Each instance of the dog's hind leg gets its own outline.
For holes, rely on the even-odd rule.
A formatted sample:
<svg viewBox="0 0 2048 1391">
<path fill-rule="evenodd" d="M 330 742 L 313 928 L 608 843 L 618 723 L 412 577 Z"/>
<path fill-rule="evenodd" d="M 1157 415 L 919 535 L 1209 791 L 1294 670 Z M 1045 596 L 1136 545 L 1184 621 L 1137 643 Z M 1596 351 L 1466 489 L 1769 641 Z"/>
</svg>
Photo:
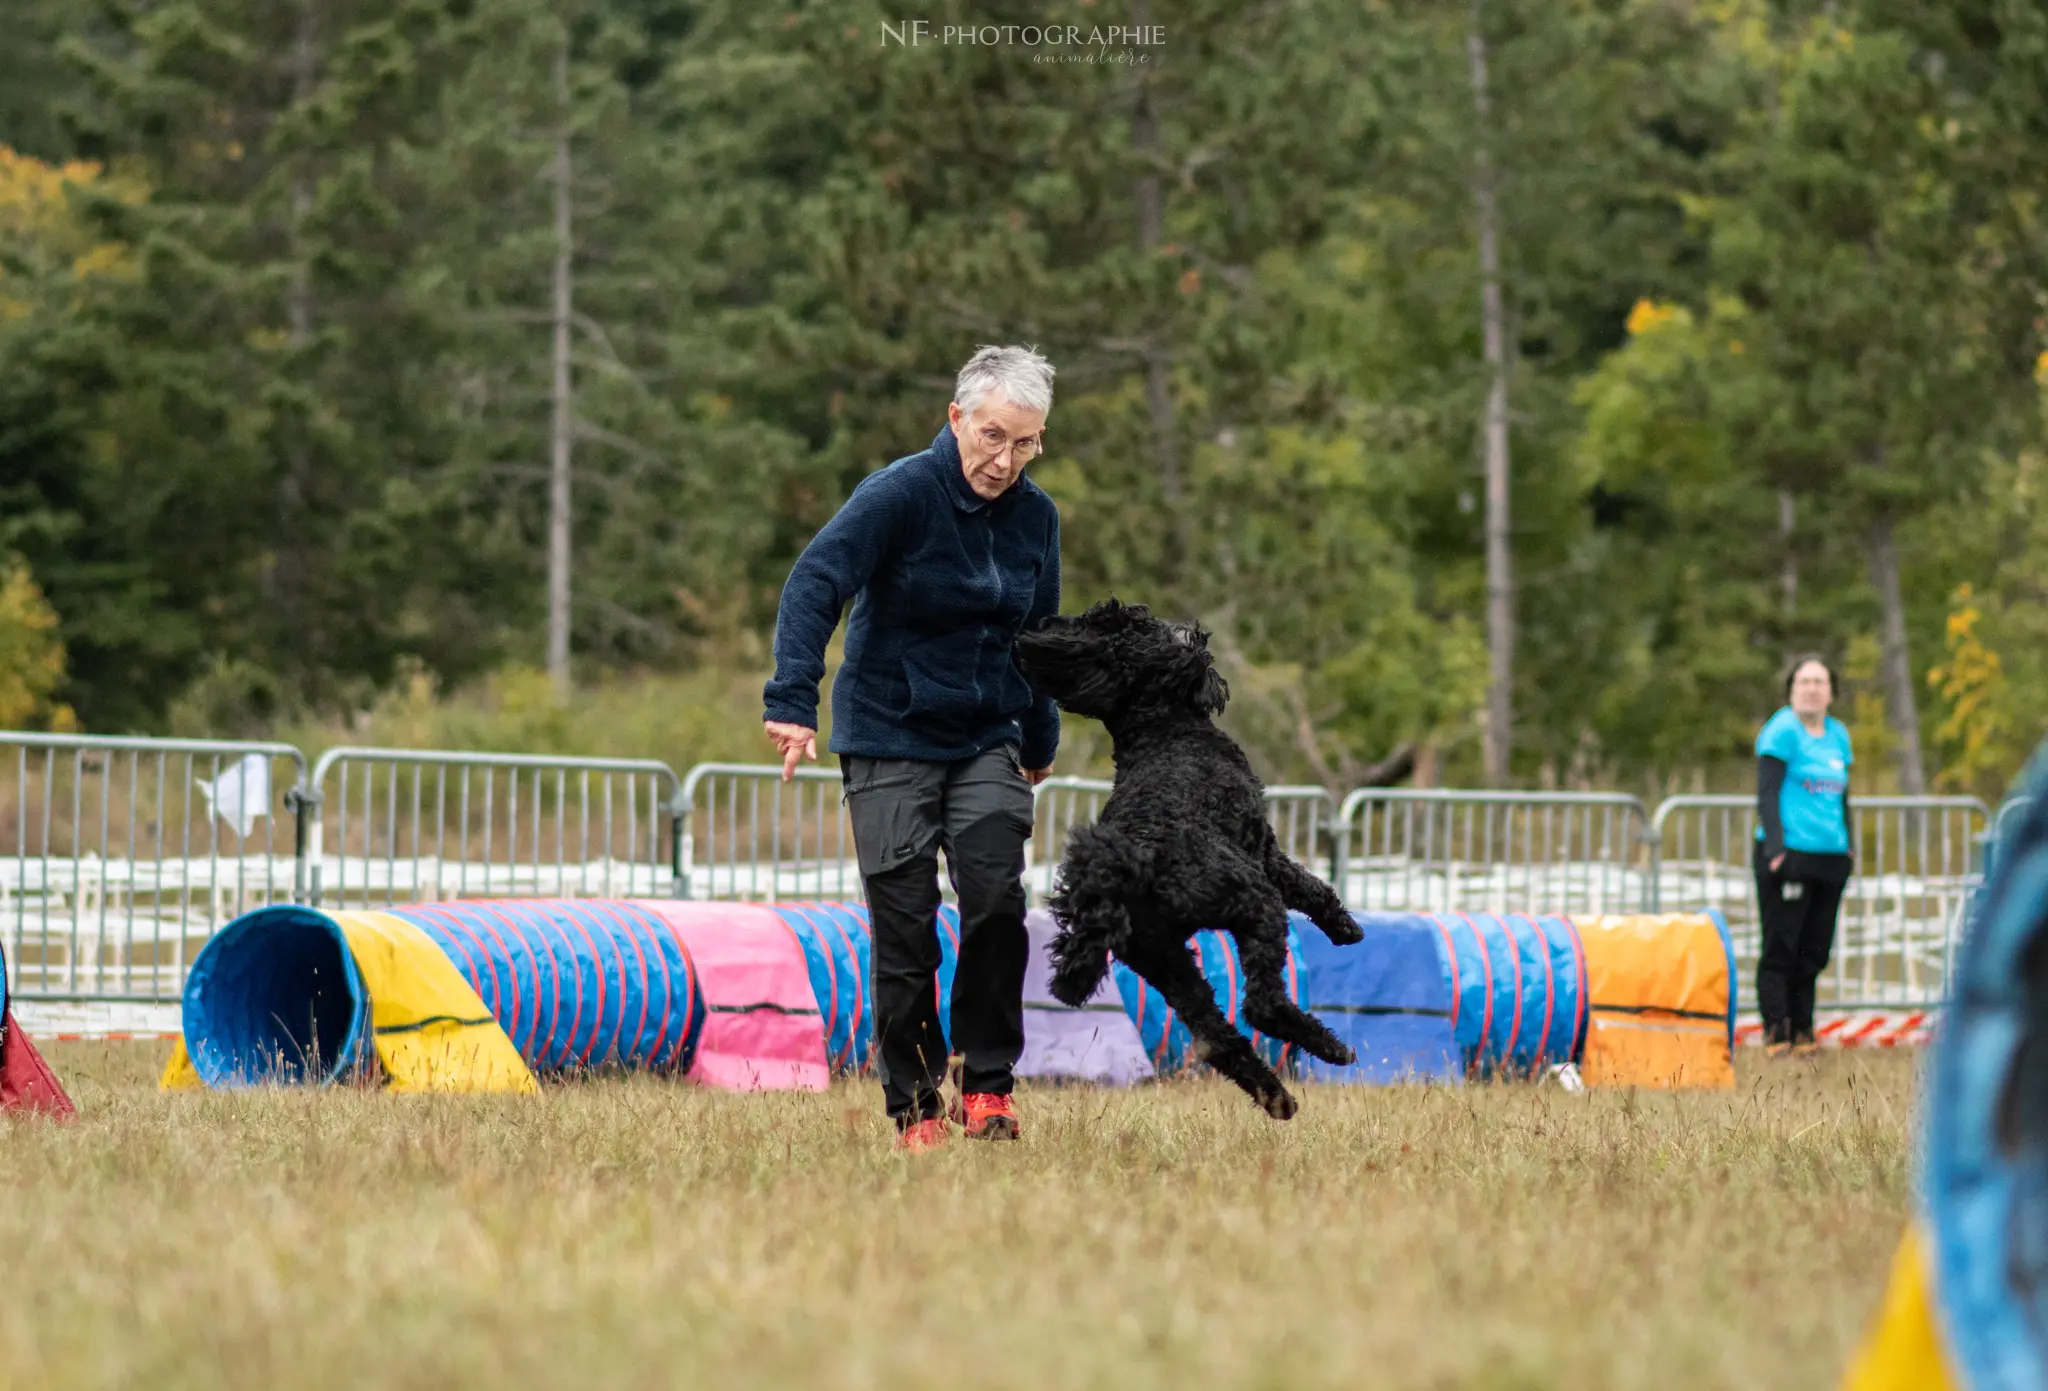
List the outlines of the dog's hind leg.
<svg viewBox="0 0 2048 1391">
<path fill-rule="evenodd" d="M 1266 877 L 1287 907 L 1303 912 L 1336 946 L 1355 944 L 1363 939 L 1363 931 L 1347 909 L 1336 890 L 1284 851 L 1268 826 L 1262 864 Z"/>
<path fill-rule="evenodd" d="M 1246 1092 L 1274 1119 L 1287 1120 L 1295 1114 L 1297 1102 L 1278 1077 L 1257 1054 L 1249 1038 L 1232 1025 L 1223 1012 L 1187 945 L 1183 943 L 1135 943 L 1119 956 L 1162 995 L 1193 1034 L 1197 1057 Z"/>
<path fill-rule="evenodd" d="M 1051 947 L 1050 992 L 1059 1002 L 1078 1008 L 1087 1004 L 1108 974 L 1111 953 L 1120 952 L 1132 935 L 1125 896 L 1144 892 L 1151 879 L 1150 858 L 1141 846 L 1111 828 L 1095 825 L 1071 830 L 1060 873 L 1060 882 L 1048 905 L 1061 930 Z"/>
<path fill-rule="evenodd" d="M 1356 1059 L 1352 1051 L 1328 1027 L 1289 998 L 1285 982 L 1287 957 L 1285 909 L 1275 901 L 1250 922 L 1240 919 L 1232 928 L 1245 974 L 1245 1020 L 1263 1034 L 1300 1047 L 1312 1055 L 1334 1065 L 1348 1065 Z"/>
</svg>

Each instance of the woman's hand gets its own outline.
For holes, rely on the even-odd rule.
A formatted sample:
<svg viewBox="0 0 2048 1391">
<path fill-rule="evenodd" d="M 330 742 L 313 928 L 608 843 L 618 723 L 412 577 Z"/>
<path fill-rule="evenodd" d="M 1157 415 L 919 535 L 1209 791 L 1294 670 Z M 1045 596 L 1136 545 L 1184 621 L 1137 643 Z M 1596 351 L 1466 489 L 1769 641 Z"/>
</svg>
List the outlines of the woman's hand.
<svg viewBox="0 0 2048 1391">
<path fill-rule="evenodd" d="M 788 722 L 764 721 L 764 731 L 781 753 L 783 760 L 782 781 L 791 781 L 800 758 L 807 758 L 813 762 L 817 761 L 815 730 Z"/>
<path fill-rule="evenodd" d="M 1052 774 L 1052 765 L 1048 764 L 1043 768 L 1022 770 L 1027 782 L 1034 787 L 1046 780 Z"/>
</svg>

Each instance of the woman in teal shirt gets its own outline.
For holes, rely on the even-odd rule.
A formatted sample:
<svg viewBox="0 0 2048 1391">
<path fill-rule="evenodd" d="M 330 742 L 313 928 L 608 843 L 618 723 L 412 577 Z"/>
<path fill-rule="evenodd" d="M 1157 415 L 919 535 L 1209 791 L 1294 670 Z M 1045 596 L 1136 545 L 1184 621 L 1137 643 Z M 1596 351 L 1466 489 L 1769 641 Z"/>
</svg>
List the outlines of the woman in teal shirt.
<svg viewBox="0 0 2048 1391">
<path fill-rule="evenodd" d="M 1814 1014 L 1817 981 L 1831 954 L 1840 900 L 1853 862 L 1848 784 L 1853 755 L 1848 729 L 1826 713 L 1836 691 L 1833 671 L 1823 658 L 1809 653 L 1794 660 L 1785 681 L 1786 704 L 1767 721 L 1757 737 L 1759 826 L 1754 862 L 1763 939 L 1755 984 L 1767 1050 L 1771 1056 L 1815 1050 Z"/>
</svg>

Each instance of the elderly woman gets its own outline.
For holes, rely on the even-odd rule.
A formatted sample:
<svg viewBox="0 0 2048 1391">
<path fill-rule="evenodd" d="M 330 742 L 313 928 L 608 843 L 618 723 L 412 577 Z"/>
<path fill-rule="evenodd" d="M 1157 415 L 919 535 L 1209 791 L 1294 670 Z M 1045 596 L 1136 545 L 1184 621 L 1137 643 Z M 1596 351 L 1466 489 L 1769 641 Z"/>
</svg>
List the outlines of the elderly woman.
<svg viewBox="0 0 2048 1391">
<path fill-rule="evenodd" d="M 834 682 L 832 752 L 837 754 L 873 928 L 873 991 L 878 1075 L 901 1149 L 928 1150 L 948 1135 L 939 1095 L 947 1056 L 936 1008 L 938 851 L 943 846 L 959 902 L 962 933 L 951 1007 L 952 1043 L 962 1058 L 961 1099 L 952 1116 L 971 1138 L 1016 1139 L 1012 1072 L 1023 1048 L 1022 989 L 1028 950 L 1021 870 L 1034 815 L 1031 788 L 1050 773 L 1060 732 L 1057 706 L 1034 693 L 1012 659 L 1016 635 L 1059 609 L 1059 522 L 1052 500 L 1022 473 L 1040 451 L 1052 394 L 1052 365 L 1025 347 L 983 347 L 959 371 L 947 421 L 929 447 L 872 473 L 803 551 L 782 590 L 774 648 L 776 671 L 765 687 L 765 731 L 782 755 L 786 781 L 802 756 L 816 760 L 816 710 L 826 648 L 845 604 L 853 602 L 842 666 Z"/>
<path fill-rule="evenodd" d="M 1831 954 L 1840 900 L 1853 863 L 1848 774 L 1853 755 L 1848 729 L 1826 712 L 1837 690 L 1833 671 L 1823 658 L 1809 653 L 1794 660 L 1785 679 L 1786 703 L 1765 723 L 1757 738 L 1759 823 L 1754 865 L 1763 938 L 1755 983 L 1767 1050 L 1771 1056 L 1816 1050 L 1814 1018 L 1817 981 Z"/>
</svg>

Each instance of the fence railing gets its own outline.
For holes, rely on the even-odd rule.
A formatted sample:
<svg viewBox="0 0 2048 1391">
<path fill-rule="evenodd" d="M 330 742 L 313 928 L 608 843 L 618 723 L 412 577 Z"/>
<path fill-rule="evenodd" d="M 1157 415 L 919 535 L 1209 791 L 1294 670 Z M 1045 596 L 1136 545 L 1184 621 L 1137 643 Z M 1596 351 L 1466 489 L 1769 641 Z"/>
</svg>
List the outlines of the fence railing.
<svg viewBox="0 0 2048 1391">
<path fill-rule="evenodd" d="M 684 825 L 681 859 L 688 897 L 774 901 L 799 898 L 862 896 L 858 865 L 837 771 L 799 767 L 793 782 L 783 783 L 779 764 L 698 764 L 684 779 L 681 802 Z M 1034 787 L 1034 831 L 1026 847 L 1025 885 L 1029 901 L 1044 903 L 1071 829 L 1097 820 L 1111 792 L 1110 781 L 1078 777 L 1054 777 Z M 1315 785 L 1267 788 L 1268 817 L 1286 851 L 1323 873 L 1333 849 L 1336 803 L 1327 790 Z M 951 898 L 950 877 L 941 873 L 942 894 Z"/>
<path fill-rule="evenodd" d="M 783 783 L 781 765 L 709 763 L 694 766 L 683 780 L 678 804 L 680 896 L 701 899 L 753 899 L 770 902 L 797 899 L 861 897 L 860 876 L 848 816 L 842 799 L 842 776 L 835 770 L 799 766 L 791 782 Z"/>
<path fill-rule="evenodd" d="M 344 908 L 465 897 L 675 896 L 682 880 L 678 778 L 668 766 L 658 761 L 343 747 L 327 750 L 313 770 L 304 812 L 307 898 L 316 905 Z"/>
<path fill-rule="evenodd" d="M 180 994 L 189 960 L 212 931 L 252 908 L 303 896 L 305 867 L 297 812 L 307 785 L 305 760 L 297 749 L 279 744 L 0 732 L 0 942 L 4 942 L 12 993 L 23 999 L 169 1001 Z"/>
<path fill-rule="evenodd" d="M 1341 805 L 1332 881 L 1351 907 L 1368 910 L 1522 912 L 1550 914 L 1591 914 L 1638 910 L 1654 901 L 1650 819 L 1640 801 L 1626 794 L 1367 788 L 1352 792 Z"/>
<path fill-rule="evenodd" d="M 1952 959 L 1981 870 L 1978 849 L 1990 820 L 1985 806 L 1974 797 L 1869 797 L 1852 799 L 1854 867 L 1844 890 L 1831 962 L 1818 987 L 1818 1005 L 1825 1009 L 1927 1009 L 1945 998 Z M 1754 796 L 1678 796 L 1659 805 L 1653 827 L 1657 857 L 1652 908 L 1718 907 L 1729 921 L 1743 985 L 1751 980 L 1762 942 L 1754 863 L 1757 823 Z"/>
<path fill-rule="evenodd" d="M 218 927 L 258 905 L 290 901 L 354 908 L 442 898 L 535 895 L 778 899 L 861 896 L 858 862 L 836 770 L 806 767 L 784 784 L 779 765 L 702 763 L 682 778 L 660 761 L 346 747 L 329 750 L 313 767 L 290 745 L 0 732 L 0 932 L 13 992 L 28 1000 L 175 1001 L 192 957 Z M 1355 909 L 1577 913 L 1716 907 L 1730 920 L 1746 991 L 1760 941 L 1753 869 L 1753 797 L 1669 797 L 1651 815 L 1637 798 L 1615 793 L 1360 789 L 1339 803 L 1321 786 L 1275 786 L 1266 792 L 1268 818 L 1286 852 L 1328 878 Z M 1856 859 L 1820 1004 L 1834 1008 L 1933 1007 L 1945 996 L 1953 953 L 1990 850 L 2026 804 L 2008 801 L 1993 818 L 1975 798 L 1859 798 L 1854 802 Z M 1107 781 L 1061 776 L 1034 788 L 1034 834 L 1027 846 L 1026 893 L 1039 904 L 1049 895 L 1069 834 L 1100 816 L 1112 789 Z"/>
<path fill-rule="evenodd" d="M 1317 785 L 1284 785 L 1265 788 L 1266 814 L 1283 852 L 1335 883 L 1338 878 L 1337 864 L 1341 806 L 1329 790 Z"/>
<path fill-rule="evenodd" d="M 1034 831 L 1026 847 L 1026 894 L 1032 904 L 1043 904 L 1052 891 L 1059 862 L 1064 855 L 1067 835 L 1075 828 L 1098 820 L 1112 790 L 1110 781 L 1076 777 L 1051 777 L 1034 787 Z"/>
</svg>

